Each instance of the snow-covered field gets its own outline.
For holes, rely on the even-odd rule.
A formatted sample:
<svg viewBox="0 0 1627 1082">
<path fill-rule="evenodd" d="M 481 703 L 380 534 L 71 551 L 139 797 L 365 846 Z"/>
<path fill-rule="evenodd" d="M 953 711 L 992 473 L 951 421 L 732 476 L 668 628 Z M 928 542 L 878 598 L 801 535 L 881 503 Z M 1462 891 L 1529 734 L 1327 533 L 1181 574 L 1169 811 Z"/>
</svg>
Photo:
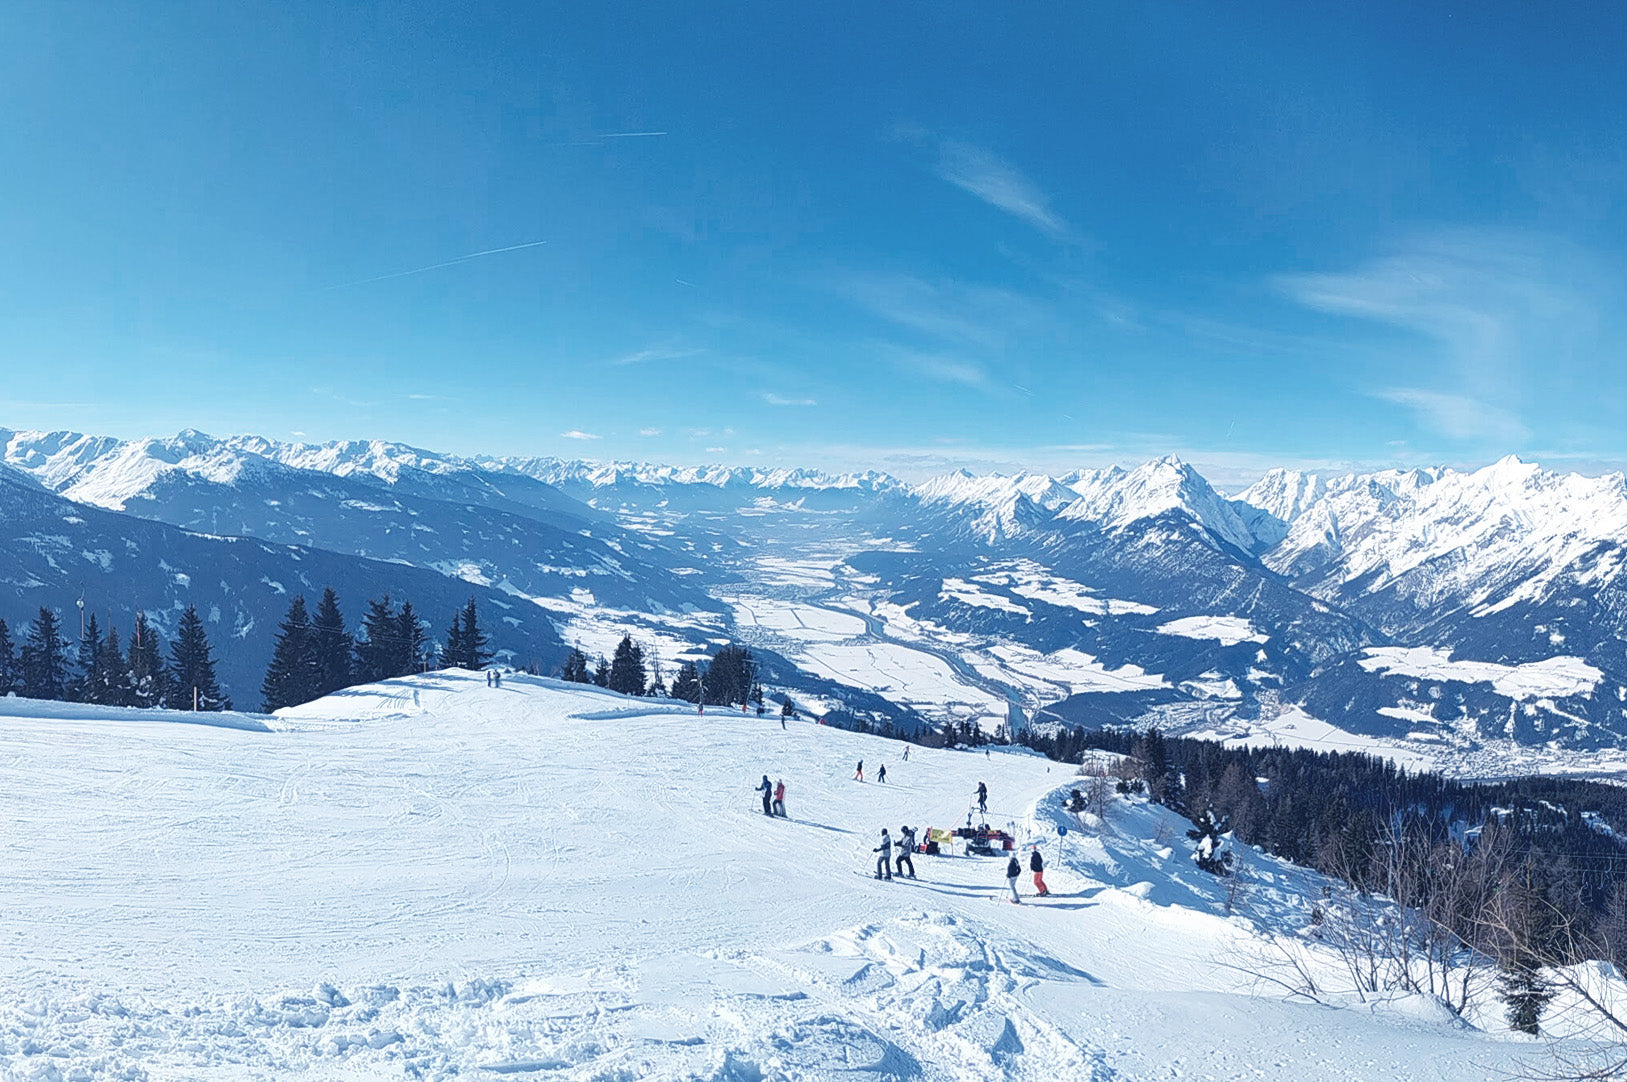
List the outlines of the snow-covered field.
<svg viewBox="0 0 1627 1082">
<path fill-rule="evenodd" d="M 1363 669 L 1436 680 L 1490 683 L 1498 693 L 1517 699 L 1530 699 L 1547 696 L 1590 695 L 1604 674 L 1580 657 L 1562 656 L 1516 665 L 1467 660 L 1453 660 L 1449 651 L 1430 647 L 1373 647 L 1366 650 L 1359 663 Z"/>
<path fill-rule="evenodd" d="M 920 749 L 815 725 L 708 713 L 520 676 L 488 689 L 480 675 L 449 672 L 350 690 L 270 719 L 266 732 L 172 723 L 122 711 L 85 719 L 12 700 L 0 732 L 0 1079 L 840 1079 L 1446 1079 L 1496 1078 L 1540 1047 L 1468 1027 L 1416 998 L 1333 1009 L 1249 995 L 1258 983 L 1231 966 L 1305 926 L 1319 880 L 1252 852 L 1230 914 L 1224 884 L 1192 868 L 1179 819 L 1144 802 L 1118 806 L 1103 829 L 1061 811 L 1072 773 L 1033 755 Z M 991 818 L 1046 854 L 1052 898 L 1002 902 L 1004 861 L 961 854 L 916 858 L 920 880 L 879 883 L 867 876 L 879 828 L 959 826 L 978 780 L 989 784 Z M 790 821 L 763 818 L 752 790 L 762 773 L 787 780 Z M 871 781 L 851 780 L 860 757 Z"/>
</svg>

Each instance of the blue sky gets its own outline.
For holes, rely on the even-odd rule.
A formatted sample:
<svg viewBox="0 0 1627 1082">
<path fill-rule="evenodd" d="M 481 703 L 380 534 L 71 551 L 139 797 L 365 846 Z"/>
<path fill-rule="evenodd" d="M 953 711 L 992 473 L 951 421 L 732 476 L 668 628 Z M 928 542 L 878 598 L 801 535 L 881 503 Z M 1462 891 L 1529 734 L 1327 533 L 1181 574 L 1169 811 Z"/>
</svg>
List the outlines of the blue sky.
<svg viewBox="0 0 1627 1082">
<path fill-rule="evenodd" d="M 265 4 L 45 4 L 8 7 L 0 116 L 0 425 L 154 436 L 186 427 L 316 440 L 382 437 L 447 451 L 881 468 L 913 477 L 951 467 L 1062 469 L 1178 453 L 1225 481 L 1271 465 L 1477 464 L 1514 452 L 1557 468 L 1611 469 L 1627 461 L 1627 74 L 1627 10 L 1618 5 L 1206 4 Z"/>
</svg>

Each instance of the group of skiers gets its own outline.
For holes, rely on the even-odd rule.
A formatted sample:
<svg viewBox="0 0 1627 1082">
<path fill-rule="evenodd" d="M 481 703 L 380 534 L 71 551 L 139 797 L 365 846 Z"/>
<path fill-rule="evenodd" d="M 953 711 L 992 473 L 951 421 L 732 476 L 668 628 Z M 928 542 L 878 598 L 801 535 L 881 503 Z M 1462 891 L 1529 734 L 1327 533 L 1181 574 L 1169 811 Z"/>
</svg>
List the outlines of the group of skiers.
<svg viewBox="0 0 1627 1082">
<path fill-rule="evenodd" d="M 870 851 L 877 854 L 874 877 L 878 880 L 891 881 L 895 874 L 904 879 L 906 866 L 910 880 L 917 878 L 912 858 L 918 847 L 916 829 L 906 825 L 899 828 L 899 836 L 895 841 L 886 827 L 881 830 L 880 843 Z M 763 814 L 771 816 L 785 817 L 785 783 L 782 778 L 773 784 L 765 773 L 756 791 L 761 794 Z M 1037 895 L 1043 897 L 1051 894 L 1044 880 L 1044 859 L 1036 845 L 1030 854 L 1029 865 Z M 1006 869 L 1006 878 L 1013 904 L 1021 904 L 1017 883 L 1021 875 L 1021 865 L 1016 854 L 1011 854 Z M 988 794 L 986 783 L 979 780 L 974 796 L 980 814 L 986 815 Z M 864 781 L 864 763 L 859 759 L 854 776 L 857 781 Z M 885 783 L 886 769 L 885 764 L 877 771 L 877 780 Z"/>
<path fill-rule="evenodd" d="M 916 830 L 908 826 L 901 826 L 899 840 L 893 841 L 885 827 L 881 830 L 880 844 L 871 851 L 880 854 L 877 858 L 875 878 L 889 881 L 894 877 L 890 860 L 896 863 L 898 875 L 903 878 L 905 865 L 909 867 L 908 878 L 916 879 L 912 856 L 916 849 Z M 891 852 L 897 850 L 896 858 Z"/>
<path fill-rule="evenodd" d="M 781 817 L 787 817 L 785 806 L 785 782 L 780 778 L 776 784 L 771 784 L 768 776 L 764 774 L 759 785 L 756 790 L 762 794 L 762 810 L 765 815 Z"/>
</svg>

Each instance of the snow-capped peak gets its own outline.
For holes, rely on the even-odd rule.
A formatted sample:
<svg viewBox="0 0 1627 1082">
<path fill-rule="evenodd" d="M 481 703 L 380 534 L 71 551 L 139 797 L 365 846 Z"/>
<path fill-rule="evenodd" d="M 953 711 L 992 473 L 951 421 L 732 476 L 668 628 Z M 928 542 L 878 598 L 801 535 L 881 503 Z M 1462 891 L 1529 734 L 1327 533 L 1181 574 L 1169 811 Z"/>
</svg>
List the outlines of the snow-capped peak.
<svg viewBox="0 0 1627 1082">
<path fill-rule="evenodd" d="M 1069 486 L 1077 498 L 1059 511 L 1058 518 L 1095 521 L 1110 529 L 1119 529 L 1132 523 L 1174 511 L 1184 512 L 1220 539 L 1242 552 L 1253 552 L 1275 538 L 1260 536 L 1256 529 L 1258 517 L 1251 508 L 1221 496 L 1193 467 L 1172 455 L 1146 462 L 1127 472 L 1116 468 L 1080 474 Z"/>
</svg>

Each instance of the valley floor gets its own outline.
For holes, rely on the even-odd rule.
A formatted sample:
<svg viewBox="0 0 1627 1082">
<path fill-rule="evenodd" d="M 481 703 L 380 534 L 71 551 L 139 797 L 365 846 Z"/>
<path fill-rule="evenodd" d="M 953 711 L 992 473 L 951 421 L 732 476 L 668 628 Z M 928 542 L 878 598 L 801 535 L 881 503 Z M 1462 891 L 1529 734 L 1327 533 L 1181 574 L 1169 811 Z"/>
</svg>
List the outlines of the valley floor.
<svg viewBox="0 0 1627 1082">
<path fill-rule="evenodd" d="M 1421 998 L 1334 1008 L 1259 997 L 1246 971 L 1266 940 L 1304 925 L 1305 874 L 1255 854 L 1231 916 L 1222 883 L 1191 868 L 1181 820 L 1146 804 L 1120 805 L 1100 836 L 1060 809 L 1073 778 L 1066 768 L 1026 754 L 921 749 L 810 724 L 651 704 L 521 676 L 489 689 L 480 675 L 451 672 L 358 688 L 266 720 L 269 732 L 177 723 L 116 711 L 95 719 L 34 715 L 12 700 L 0 730 L 0 1079 L 371 1079 L 477 1077 L 585 1079 L 1437 1079 L 1481 1082 L 1542 1057 L 1543 1045 L 1471 1028 Z M 1052 898 L 1035 899 L 1025 863 L 1022 906 L 1004 901 L 1004 859 L 917 856 L 918 881 L 870 879 L 879 828 L 962 826 L 979 780 L 991 791 L 990 820 L 1045 853 Z M 763 773 L 787 781 L 790 820 L 764 818 L 752 790 Z"/>
</svg>

